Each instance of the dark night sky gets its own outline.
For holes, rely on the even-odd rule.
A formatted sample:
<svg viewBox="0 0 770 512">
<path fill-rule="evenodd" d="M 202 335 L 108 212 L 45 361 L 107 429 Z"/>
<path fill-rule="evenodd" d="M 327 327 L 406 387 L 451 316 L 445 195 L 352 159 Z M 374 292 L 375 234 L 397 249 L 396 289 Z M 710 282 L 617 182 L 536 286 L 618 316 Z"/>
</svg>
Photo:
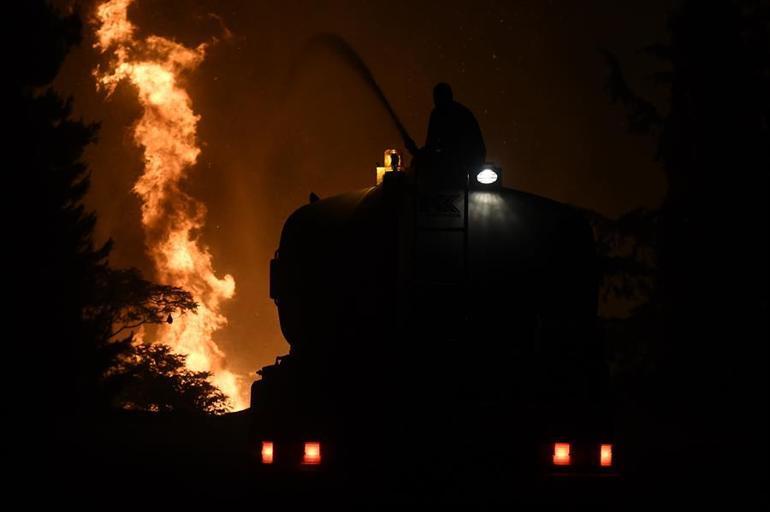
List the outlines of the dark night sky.
<svg viewBox="0 0 770 512">
<path fill-rule="evenodd" d="M 277 244 L 283 220 L 314 191 L 322 197 L 373 185 L 374 167 L 386 147 L 400 145 L 398 136 L 373 96 L 341 61 L 330 54 L 312 60 L 289 81 L 289 72 L 308 38 L 319 32 L 333 32 L 347 39 L 365 59 L 416 141 L 424 140 L 433 84 L 441 80 L 452 84 L 457 99 L 475 112 L 487 142 L 488 158 L 504 167 L 505 185 L 611 215 L 661 202 L 664 184 L 650 141 L 625 134 L 623 112 L 603 94 L 604 66 L 596 48 L 612 48 L 626 64 L 628 77 L 645 92 L 654 92 L 647 77 L 657 66 L 638 49 L 665 36 L 665 19 L 672 0 L 519 1 L 469 2 L 448 8 L 449 2 L 390 2 L 197 0 L 193 1 L 137 0 L 129 15 L 144 35 L 156 33 L 192 46 L 219 37 L 202 65 L 186 78 L 195 111 L 200 114 L 199 137 L 203 152 L 188 184 L 191 193 L 205 201 L 209 209 L 207 230 L 201 235 L 212 251 L 218 274 L 231 273 L 236 279 L 236 298 L 225 308 L 231 324 L 217 338 L 235 372 L 250 373 L 289 350 L 279 331 L 275 309 L 268 296 L 268 263 Z M 79 116 L 102 123 L 99 141 L 87 154 L 94 178 L 89 205 L 98 211 L 100 236 L 112 236 L 116 242 L 113 264 L 137 266 L 148 272 L 139 220 L 139 202 L 129 190 L 142 168 L 140 151 L 133 146 L 130 128 L 140 111 L 131 88 L 122 85 L 109 101 L 95 91 L 91 70 L 99 60 L 88 32 L 82 45 L 71 53 L 56 84 L 60 90 L 73 95 Z M 233 35 L 223 39 L 224 25 Z"/>
</svg>

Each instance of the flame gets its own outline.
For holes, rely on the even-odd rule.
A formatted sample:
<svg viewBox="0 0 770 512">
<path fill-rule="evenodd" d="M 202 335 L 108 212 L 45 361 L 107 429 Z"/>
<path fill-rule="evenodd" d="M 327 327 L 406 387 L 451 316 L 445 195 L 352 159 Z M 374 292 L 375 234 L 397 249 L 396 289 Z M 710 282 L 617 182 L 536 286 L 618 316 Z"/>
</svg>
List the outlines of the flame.
<svg viewBox="0 0 770 512">
<path fill-rule="evenodd" d="M 180 83 L 180 75 L 196 68 L 205 57 L 206 43 L 190 49 L 174 41 L 153 35 L 140 40 L 135 36 L 136 28 L 128 18 L 128 9 L 134 0 L 108 0 L 98 6 L 96 12 L 97 29 L 95 47 L 102 53 L 110 55 L 110 64 L 105 72 L 98 66 L 94 73 L 98 88 L 106 91 L 108 97 L 120 82 L 127 81 L 136 89 L 143 112 L 133 130 L 134 140 L 144 151 L 144 171 L 132 189 L 142 200 L 141 217 L 146 236 L 148 253 L 153 263 L 159 280 L 189 290 L 199 305 L 197 314 L 180 316 L 173 323 L 159 328 L 157 341 L 166 344 L 187 357 L 187 365 L 191 370 L 212 372 L 212 382 L 227 395 L 234 409 L 244 409 L 247 403 L 242 379 L 225 368 L 226 355 L 213 340 L 213 335 L 228 323 L 221 311 L 223 303 L 235 294 L 235 281 L 231 275 L 216 277 L 210 252 L 200 241 L 198 234 L 205 224 L 206 206 L 185 192 L 180 186 L 201 153 L 196 141 L 196 129 L 200 116 L 194 113 L 189 95 Z"/>
</svg>

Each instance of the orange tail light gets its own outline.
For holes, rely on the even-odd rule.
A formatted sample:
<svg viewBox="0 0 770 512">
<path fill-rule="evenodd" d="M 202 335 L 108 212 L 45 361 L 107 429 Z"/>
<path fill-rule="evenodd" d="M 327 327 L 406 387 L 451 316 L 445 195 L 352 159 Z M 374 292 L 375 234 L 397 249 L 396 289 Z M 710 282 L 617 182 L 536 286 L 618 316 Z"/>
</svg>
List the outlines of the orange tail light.
<svg viewBox="0 0 770 512">
<path fill-rule="evenodd" d="M 263 464 L 273 464 L 274 450 L 273 443 L 269 441 L 263 441 L 261 449 L 261 460 Z"/>
<path fill-rule="evenodd" d="M 570 464 L 570 443 L 554 443 L 553 464 L 559 466 L 566 466 Z"/>
<path fill-rule="evenodd" d="M 600 447 L 600 465 L 603 467 L 608 467 L 612 466 L 612 444 L 602 444 Z"/>
<path fill-rule="evenodd" d="M 321 463 L 321 446 L 319 442 L 305 442 L 304 447 L 304 451 L 303 464 L 308 465 L 317 465 Z"/>
</svg>

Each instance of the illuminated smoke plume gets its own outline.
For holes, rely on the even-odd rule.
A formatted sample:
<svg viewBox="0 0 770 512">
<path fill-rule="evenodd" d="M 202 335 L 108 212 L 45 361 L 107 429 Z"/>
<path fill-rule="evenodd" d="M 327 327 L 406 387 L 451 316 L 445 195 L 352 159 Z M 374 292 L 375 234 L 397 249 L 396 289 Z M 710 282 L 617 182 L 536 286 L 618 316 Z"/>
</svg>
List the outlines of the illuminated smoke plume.
<svg viewBox="0 0 770 512">
<path fill-rule="evenodd" d="M 241 380 L 225 368 L 225 354 L 213 340 L 213 334 L 228 323 L 221 311 L 222 303 L 234 296 L 235 284 L 233 276 L 216 277 L 210 252 L 199 240 L 199 234 L 205 222 L 206 206 L 184 191 L 181 185 L 200 153 L 196 138 L 196 129 L 200 116 L 193 112 L 190 97 L 180 83 L 180 75 L 197 67 L 205 56 L 206 44 L 188 48 L 172 40 L 153 35 L 142 39 L 135 38 L 135 27 L 128 18 L 127 11 L 133 0 L 108 0 L 97 6 L 96 49 L 109 56 L 110 63 L 106 70 L 97 68 L 94 74 L 99 88 L 111 94 L 119 82 L 124 81 L 134 85 L 143 111 L 133 130 L 134 140 L 144 151 L 144 170 L 132 189 L 142 200 L 141 216 L 147 242 L 147 249 L 159 280 L 189 290 L 199 304 L 197 314 L 188 314 L 175 319 L 173 324 L 159 328 L 157 340 L 186 355 L 188 367 L 193 370 L 212 372 L 212 381 L 229 397 L 232 407 L 239 410 L 247 406 Z"/>
</svg>

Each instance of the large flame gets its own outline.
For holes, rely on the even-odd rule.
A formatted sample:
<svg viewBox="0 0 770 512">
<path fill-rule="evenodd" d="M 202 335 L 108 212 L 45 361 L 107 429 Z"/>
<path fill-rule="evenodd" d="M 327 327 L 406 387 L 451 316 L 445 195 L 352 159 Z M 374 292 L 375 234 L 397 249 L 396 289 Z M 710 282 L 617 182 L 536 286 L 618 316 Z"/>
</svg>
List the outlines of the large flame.
<svg viewBox="0 0 770 512">
<path fill-rule="evenodd" d="M 191 370 L 212 372 L 212 382 L 225 393 L 235 409 L 246 408 L 246 403 L 242 380 L 225 368 L 225 354 L 213 340 L 213 334 L 228 323 L 221 311 L 222 303 L 234 295 L 235 283 L 231 274 L 219 279 L 215 274 L 210 251 L 200 243 L 198 235 L 205 222 L 206 207 L 179 187 L 200 153 L 196 140 L 196 128 L 200 117 L 193 112 L 190 97 L 179 81 L 181 73 L 194 69 L 204 59 L 206 44 L 191 49 L 164 37 L 152 36 L 141 39 L 135 38 L 135 27 L 128 18 L 127 9 L 134 0 L 107 0 L 97 7 L 96 49 L 111 56 L 108 70 L 96 69 L 97 86 L 111 94 L 119 82 L 127 81 L 136 88 L 143 113 L 134 128 L 134 139 L 144 152 L 144 171 L 133 188 L 142 200 L 142 221 L 146 235 L 148 252 L 155 267 L 158 279 L 190 291 L 199 305 L 197 314 L 183 316 L 158 330 L 158 341 L 169 345 L 187 356 L 187 365 Z"/>
</svg>

